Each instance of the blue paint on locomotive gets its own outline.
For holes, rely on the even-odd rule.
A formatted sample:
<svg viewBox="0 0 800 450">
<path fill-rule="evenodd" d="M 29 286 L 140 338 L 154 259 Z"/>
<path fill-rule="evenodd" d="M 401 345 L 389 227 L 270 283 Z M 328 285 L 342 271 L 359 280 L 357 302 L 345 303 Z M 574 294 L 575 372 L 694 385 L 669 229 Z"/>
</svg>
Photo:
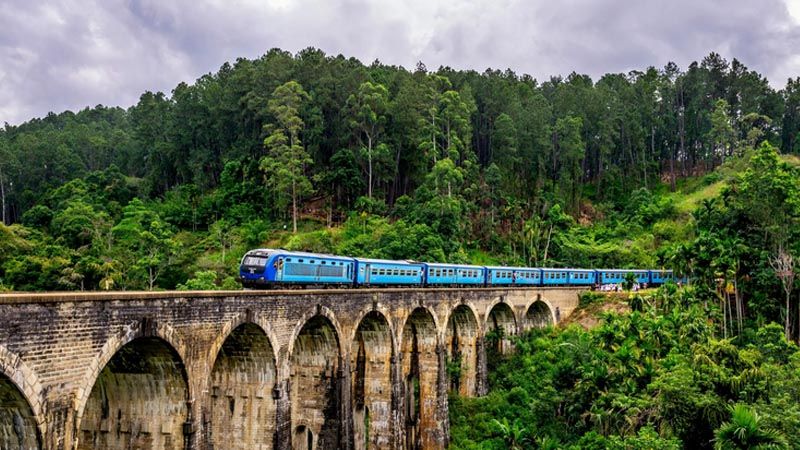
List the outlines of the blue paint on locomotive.
<svg viewBox="0 0 800 450">
<path fill-rule="evenodd" d="M 424 274 L 425 268 L 422 263 L 414 263 L 403 261 L 396 261 L 375 259 L 355 258 L 356 264 L 356 283 L 359 285 L 422 285 L 424 280 Z"/>
<path fill-rule="evenodd" d="M 240 263 L 240 279 L 244 287 L 254 287 L 268 284 L 267 278 L 266 269 L 270 263 L 270 257 L 274 255 L 275 250 L 271 249 L 255 249 L 246 253 L 243 257 Z"/>
<path fill-rule="evenodd" d="M 331 255 L 268 249 L 259 249 L 247 253 L 243 259 L 240 268 L 240 277 L 244 285 L 248 286 L 269 285 L 275 283 L 300 284 L 353 284 L 355 260 L 351 258 Z"/>
<path fill-rule="evenodd" d="M 462 265 L 435 263 L 423 263 L 427 276 L 426 285 L 477 285 L 482 286 L 485 284 L 486 276 L 485 274 L 486 268 L 481 266 Z"/>
</svg>

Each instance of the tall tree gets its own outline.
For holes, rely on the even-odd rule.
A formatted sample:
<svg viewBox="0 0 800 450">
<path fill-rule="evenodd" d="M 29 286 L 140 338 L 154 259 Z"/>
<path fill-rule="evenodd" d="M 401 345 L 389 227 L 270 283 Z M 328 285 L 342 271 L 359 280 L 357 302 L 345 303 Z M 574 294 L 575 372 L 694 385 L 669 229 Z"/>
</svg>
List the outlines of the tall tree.
<svg viewBox="0 0 800 450">
<path fill-rule="evenodd" d="M 266 175 L 266 183 L 276 194 L 278 204 L 284 208 L 291 201 L 292 211 L 293 232 L 297 233 L 298 199 L 312 192 L 312 184 L 306 173 L 306 166 L 314 161 L 303 146 L 300 136 L 304 123 L 300 116 L 300 107 L 310 98 L 297 81 L 289 81 L 276 88 L 268 105 L 269 112 L 274 116 L 276 122 L 265 127 L 270 132 L 263 142 L 269 153 L 261 159 L 260 166 Z"/>
<path fill-rule="evenodd" d="M 361 141 L 366 140 L 367 172 L 368 176 L 367 187 L 367 193 L 370 199 L 373 195 L 373 163 L 374 157 L 373 153 L 376 146 L 380 151 L 382 157 L 388 154 L 388 149 L 385 145 L 381 145 L 380 141 L 386 122 L 386 115 L 389 108 L 389 93 L 385 86 L 367 81 L 360 85 L 357 92 L 348 98 L 347 103 L 352 115 L 351 126 L 358 131 L 357 137 Z"/>
</svg>

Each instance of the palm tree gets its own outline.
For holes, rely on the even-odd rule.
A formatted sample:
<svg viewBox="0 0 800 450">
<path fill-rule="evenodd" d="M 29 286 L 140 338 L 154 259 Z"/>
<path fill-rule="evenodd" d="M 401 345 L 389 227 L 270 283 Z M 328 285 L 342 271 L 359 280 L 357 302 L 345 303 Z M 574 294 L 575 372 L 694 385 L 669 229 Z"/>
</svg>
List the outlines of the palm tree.
<svg viewBox="0 0 800 450">
<path fill-rule="evenodd" d="M 788 449 L 789 447 L 785 437 L 778 430 L 762 427 L 760 416 L 745 405 L 738 404 L 731 409 L 732 416 L 730 421 L 722 424 L 715 432 L 715 450 L 751 449 L 760 450 L 773 449 Z"/>
<path fill-rule="evenodd" d="M 515 419 L 513 423 L 509 423 L 507 418 L 503 417 L 501 421 L 492 418 L 493 423 L 498 430 L 508 450 L 519 450 L 523 449 L 523 444 L 529 443 L 529 439 L 526 435 L 528 430 L 522 426 L 519 418 Z"/>
</svg>

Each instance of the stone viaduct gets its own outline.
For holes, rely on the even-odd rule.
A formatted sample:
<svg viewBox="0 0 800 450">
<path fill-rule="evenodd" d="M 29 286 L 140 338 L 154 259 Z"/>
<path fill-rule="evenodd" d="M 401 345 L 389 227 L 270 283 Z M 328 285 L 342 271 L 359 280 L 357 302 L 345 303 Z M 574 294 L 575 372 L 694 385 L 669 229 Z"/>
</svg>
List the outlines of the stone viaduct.
<svg viewBox="0 0 800 450">
<path fill-rule="evenodd" d="M 466 397 L 486 394 L 487 350 L 508 351 L 511 347 L 510 335 L 558 321 L 577 306 L 580 289 L 485 288 L 477 289 L 368 289 L 334 290 L 0 294 L 0 448 L 17 450 L 140 449 L 176 450 L 181 449 L 446 449 L 449 440 L 448 391 L 455 390 Z"/>
</svg>

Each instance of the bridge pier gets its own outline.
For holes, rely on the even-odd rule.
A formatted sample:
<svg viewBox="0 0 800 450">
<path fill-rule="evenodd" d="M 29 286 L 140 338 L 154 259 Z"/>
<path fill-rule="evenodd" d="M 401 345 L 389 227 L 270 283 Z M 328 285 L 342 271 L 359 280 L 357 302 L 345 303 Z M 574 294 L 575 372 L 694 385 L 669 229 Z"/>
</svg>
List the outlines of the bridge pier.
<svg viewBox="0 0 800 450">
<path fill-rule="evenodd" d="M 191 292 L 151 292 L 0 295 L 0 402 L 0 448 L 63 450 L 123 448 L 129 446 L 150 450 L 291 449 L 316 448 L 424 450 L 445 448 L 449 444 L 448 391 L 457 389 L 463 396 L 483 395 L 488 391 L 486 367 L 489 341 L 501 351 L 510 351 L 509 335 L 554 322 L 556 307 L 564 318 L 577 306 L 579 289 L 424 289 Z"/>
</svg>

